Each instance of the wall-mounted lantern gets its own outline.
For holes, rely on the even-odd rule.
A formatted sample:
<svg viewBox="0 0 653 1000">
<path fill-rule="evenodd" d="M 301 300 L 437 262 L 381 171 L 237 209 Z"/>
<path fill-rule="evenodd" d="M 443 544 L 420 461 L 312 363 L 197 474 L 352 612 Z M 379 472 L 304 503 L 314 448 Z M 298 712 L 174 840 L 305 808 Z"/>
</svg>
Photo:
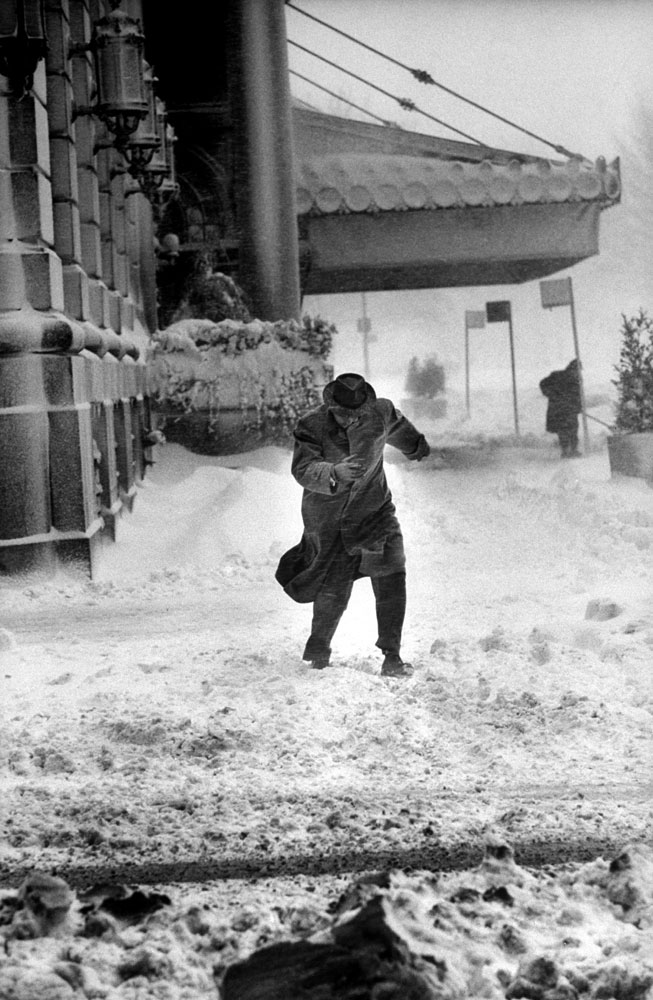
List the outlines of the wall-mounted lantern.
<svg viewBox="0 0 653 1000">
<path fill-rule="evenodd" d="M 32 86 L 34 73 L 40 59 L 45 57 L 47 46 L 44 12 L 42 0 L 0 0 L 0 74 L 8 78 L 10 91 L 16 99 L 20 99 Z"/>
<path fill-rule="evenodd" d="M 173 128 L 167 122 L 167 114 L 164 102 L 155 96 L 152 88 L 153 112 L 150 112 L 133 137 L 121 151 L 129 163 L 128 172 L 138 183 L 138 187 L 126 190 L 126 196 L 141 192 L 150 202 L 156 216 L 160 221 L 167 206 L 179 194 L 179 186 L 176 180 L 174 156 L 174 145 L 176 138 Z M 155 130 L 150 126 L 153 119 L 155 124 Z"/>
<path fill-rule="evenodd" d="M 148 164 L 138 173 L 137 178 L 144 194 L 152 201 L 156 192 L 161 186 L 165 178 L 170 175 L 169 156 L 173 155 L 169 145 L 169 134 L 167 124 L 167 117 L 165 105 L 159 98 L 155 98 L 156 116 L 156 133 L 159 141 Z"/>
<path fill-rule="evenodd" d="M 139 21 L 118 9 L 120 0 L 112 0 L 110 13 L 95 23 L 90 46 L 94 56 L 96 74 L 97 100 L 92 110 L 115 136 L 115 147 L 122 149 L 148 113 L 148 101 L 145 87 L 143 54 L 145 41 Z"/>
<path fill-rule="evenodd" d="M 173 127 L 165 124 L 165 153 L 167 170 L 161 182 L 153 193 L 151 200 L 154 208 L 156 217 L 161 220 L 168 206 L 168 205 L 178 197 L 180 188 L 176 178 L 174 147 L 176 137 Z"/>
<path fill-rule="evenodd" d="M 157 110 L 154 86 L 156 78 L 151 67 L 145 63 L 144 78 L 145 91 L 148 103 L 148 111 L 145 117 L 140 121 L 137 129 L 129 138 L 128 142 L 120 150 L 127 161 L 129 173 L 136 178 L 152 160 L 155 152 L 161 145 L 161 138 L 157 130 Z"/>
<path fill-rule="evenodd" d="M 179 184 L 166 177 L 159 186 L 152 194 L 151 200 L 157 220 L 162 220 L 166 210 L 171 202 L 175 200 L 179 194 Z"/>
<path fill-rule="evenodd" d="M 148 100 L 146 90 L 143 54 L 145 41 L 139 21 L 118 9 L 120 0 L 111 0 L 111 12 L 94 23 L 90 44 L 72 44 L 69 54 L 74 55 L 88 51 L 92 52 L 95 66 L 96 100 L 90 107 L 76 108 L 73 117 L 92 114 L 97 116 L 114 136 L 113 145 L 121 152 L 148 112 Z"/>
</svg>

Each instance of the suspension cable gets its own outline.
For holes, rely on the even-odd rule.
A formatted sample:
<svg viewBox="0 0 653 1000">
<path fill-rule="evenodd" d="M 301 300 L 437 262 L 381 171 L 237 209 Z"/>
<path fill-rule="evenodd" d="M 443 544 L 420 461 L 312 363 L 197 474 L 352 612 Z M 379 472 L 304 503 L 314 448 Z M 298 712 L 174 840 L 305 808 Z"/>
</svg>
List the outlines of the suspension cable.
<svg viewBox="0 0 653 1000">
<path fill-rule="evenodd" d="M 290 0 L 286 0 L 286 5 L 306 17 L 324 26 L 386 60 L 409 72 L 418 82 L 433 85 L 453 96 L 551 148 L 559 154 L 573 159 L 579 154 L 574 154 L 561 145 L 552 143 L 533 132 L 523 127 L 435 80 L 427 71 L 410 67 L 400 61 L 351 35 L 329 23 L 322 20 L 296 6 Z"/>
<path fill-rule="evenodd" d="M 290 39 L 288 43 L 309 54 L 385 95 L 398 103 L 403 110 L 414 111 L 458 134 L 478 145 L 485 146 L 481 141 L 444 121 L 424 111 L 408 98 L 400 98 L 336 63 Z"/>
<path fill-rule="evenodd" d="M 343 97 L 332 91 L 324 86 L 294 70 L 290 69 L 289 72 L 293 75 L 318 88 L 331 96 L 380 122 L 386 126 L 400 128 L 397 124 L 387 120 Z"/>
</svg>

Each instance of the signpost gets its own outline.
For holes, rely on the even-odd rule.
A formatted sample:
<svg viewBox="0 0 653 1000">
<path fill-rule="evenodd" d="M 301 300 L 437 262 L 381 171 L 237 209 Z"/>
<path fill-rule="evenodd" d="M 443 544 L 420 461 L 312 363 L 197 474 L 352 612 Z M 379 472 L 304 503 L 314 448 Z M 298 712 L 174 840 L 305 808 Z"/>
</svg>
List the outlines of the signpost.
<svg viewBox="0 0 653 1000">
<path fill-rule="evenodd" d="M 486 318 L 488 323 L 497 322 L 508 322 L 509 326 L 509 332 L 512 378 L 514 422 L 516 436 L 520 438 L 517 397 L 516 378 L 514 343 L 510 301 L 506 300 L 486 302 Z"/>
<path fill-rule="evenodd" d="M 540 282 L 541 303 L 544 309 L 551 309 L 558 306 L 569 305 L 570 309 L 575 356 L 578 363 L 578 375 L 585 451 L 589 452 L 589 438 L 583 378 L 575 313 L 572 280 L 570 276 L 565 278 L 545 281 Z"/>
<path fill-rule="evenodd" d="M 361 293 L 362 303 L 362 318 L 357 321 L 357 329 L 363 336 L 363 345 L 364 375 L 367 381 L 370 377 L 369 352 L 369 344 L 375 342 L 377 338 L 370 333 L 372 326 L 371 321 L 367 315 L 366 306 L 366 297 L 365 292 Z"/>
<path fill-rule="evenodd" d="M 467 415 L 470 416 L 470 374 L 469 351 L 469 330 L 476 328 L 485 328 L 485 312 L 481 310 L 479 311 L 467 310 L 465 313 L 465 386 L 466 408 Z"/>
</svg>

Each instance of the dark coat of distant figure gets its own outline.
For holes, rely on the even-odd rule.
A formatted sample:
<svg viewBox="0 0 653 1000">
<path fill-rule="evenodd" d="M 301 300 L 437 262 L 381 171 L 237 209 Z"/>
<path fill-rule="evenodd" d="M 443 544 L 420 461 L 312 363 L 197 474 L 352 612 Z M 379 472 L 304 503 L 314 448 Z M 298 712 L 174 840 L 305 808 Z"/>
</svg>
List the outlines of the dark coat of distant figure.
<svg viewBox="0 0 653 1000">
<path fill-rule="evenodd" d="M 393 663 L 397 670 L 402 663 L 399 654 L 405 606 L 405 557 L 401 531 L 384 471 L 383 456 L 386 443 L 400 450 L 407 458 L 420 460 L 430 452 L 425 438 L 389 399 L 377 398 L 373 387 L 360 376 L 349 372 L 325 386 L 322 405 L 299 420 L 294 433 L 295 442 L 291 473 L 304 489 L 302 501 L 303 534 L 300 542 L 282 556 L 275 577 L 292 599 L 301 603 L 314 602 L 313 627 L 303 657 L 321 668 L 329 662 L 331 638 L 348 603 L 354 580 L 369 575 L 375 592 L 379 635 L 377 643 L 386 656 L 386 673 Z"/>
<path fill-rule="evenodd" d="M 579 455 L 578 446 L 578 415 L 582 409 L 578 366 L 578 362 L 574 358 L 565 369 L 553 371 L 539 383 L 540 390 L 548 399 L 546 418 L 546 431 L 558 435 L 562 457 L 574 457 Z"/>
</svg>

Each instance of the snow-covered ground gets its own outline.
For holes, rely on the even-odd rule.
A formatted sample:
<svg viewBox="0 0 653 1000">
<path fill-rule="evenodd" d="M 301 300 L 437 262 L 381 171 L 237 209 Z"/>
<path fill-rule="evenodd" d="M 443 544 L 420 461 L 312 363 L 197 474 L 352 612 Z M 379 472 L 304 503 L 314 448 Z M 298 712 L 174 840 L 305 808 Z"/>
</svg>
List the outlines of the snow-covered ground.
<svg viewBox="0 0 653 1000">
<path fill-rule="evenodd" d="M 289 474 L 290 450 L 276 446 L 219 458 L 193 455 L 177 445 L 165 445 L 92 582 L 63 570 L 54 580 L 35 577 L 0 581 L 0 663 L 3 681 L 0 759 L 4 820 L 0 873 L 9 887 L 33 870 L 62 872 L 78 887 L 115 872 L 123 881 L 164 883 L 178 913 L 201 905 L 224 934 L 222 961 L 248 953 L 259 943 L 317 929 L 327 901 L 340 893 L 352 871 L 469 858 L 489 832 L 506 839 L 527 864 L 539 841 L 571 846 L 577 857 L 651 839 L 653 692 L 653 488 L 640 479 L 611 479 L 603 425 L 590 423 L 591 449 L 581 460 L 560 461 L 553 436 L 543 434 L 544 400 L 535 391 L 520 401 L 522 440 L 513 437 L 511 397 L 490 389 L 473 397 L 473 419 L 464 419 L 460 396 L 450 396 L 449 418 L 422 427 L 434 448 L 429 459 L 415 465 L 388 451 L 387 472 L 407 544 L 409 601 L 403 655 L 417 667 L 409 681 L 380 678 L 371 587 L 362 579 L 336 635 L 331 668 L 312 672 L 301 659 L 312 608 L 291 603 L 273 579 L 278 557 L 300 538 L 300 489 Z M 144 971 L 120 978 L 118 953 L 96 960 L 95 987 L 57 992 L 7 992 L 7 996 L 199 997 L 213 995 L 188 973 Z M 60 944 L 12 940 L 12 984 L 27 969 L 49 975 Z M 610 422 L 608 392 L 588 391 L 594 417 Z M 160 915 L 151 928 L 120 941 L 120 949 L 139 947 L 162 930 Z M 201 888 L 193 881 L 212 873 L 232 874 L 228 882 Z M 176 946 L 200 954 L 179 931 Z"/>
</svg>

